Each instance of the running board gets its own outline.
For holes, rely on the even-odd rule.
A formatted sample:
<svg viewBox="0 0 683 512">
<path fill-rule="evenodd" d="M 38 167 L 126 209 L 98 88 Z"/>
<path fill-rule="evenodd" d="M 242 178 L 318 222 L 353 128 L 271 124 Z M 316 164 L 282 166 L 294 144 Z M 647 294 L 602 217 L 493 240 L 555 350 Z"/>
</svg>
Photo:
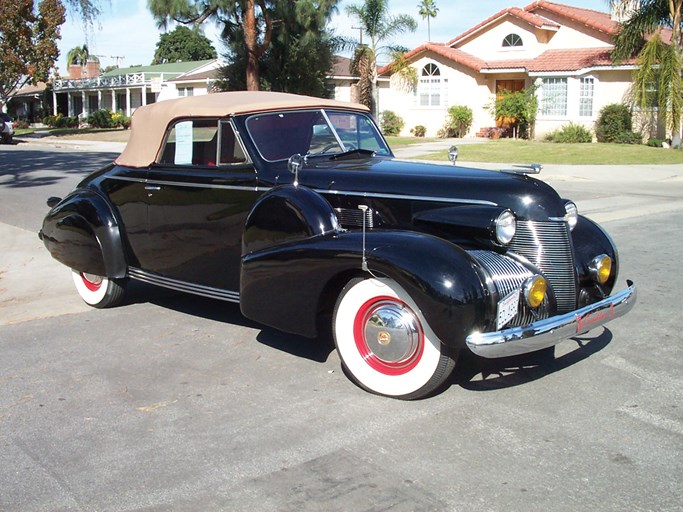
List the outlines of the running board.
<svg viewBox="0 0 683 512">
<path fill-rule="evenodd" d="M 128 272 L 129 277 L 136 280 L 178 291 L 215 299 L 232 302 L 239 303 L 240 299 L 240 293 L 211 287 L 181 281 L 165 277 L 139 269 L 133 267 L 129 267 Z"/>
</svg>

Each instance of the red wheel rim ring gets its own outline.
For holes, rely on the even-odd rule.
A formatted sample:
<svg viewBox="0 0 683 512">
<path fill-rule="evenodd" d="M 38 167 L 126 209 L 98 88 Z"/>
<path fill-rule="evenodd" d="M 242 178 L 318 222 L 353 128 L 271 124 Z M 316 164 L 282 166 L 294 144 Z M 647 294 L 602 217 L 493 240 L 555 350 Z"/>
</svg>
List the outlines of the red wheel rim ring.
<svg viewBox="0 0 683 512">
<path fill-rule="evenodd" d="M 80 276 L 85 286 L 89 291 L 94 292 L 98 291 L 101 288 L 102 284 L 102 278 L 98 278 L 101 280 L 99 282 L 95 282 L 88 279 L 84 273 L 80 273 Z"/>
<path fill-rule="evenodd" d="M 363 304 L 358 310 L 354 318 L 353 331 L 354 339 L 358 352 L 366 363 L 372 368 L 378 372 L 386 375 L 397 376 L 406 374 L 413 370 L 419 363 L 424 352 L 424 331 L 419 320 L 410 307 L 398 298 L 389 296 L 383 296 L 379 297 L 374 297 Z M 365 333 L 364 326 L 371 313 L 377 304 L 384 301 L 390 301 L 400 305 L 410 311 L 415 319 L 419 333 L 418 345 L 409 356 L 398 362 L 389 362 L 381 359 L 370 349 L 365 338 Z"/>
</svg>

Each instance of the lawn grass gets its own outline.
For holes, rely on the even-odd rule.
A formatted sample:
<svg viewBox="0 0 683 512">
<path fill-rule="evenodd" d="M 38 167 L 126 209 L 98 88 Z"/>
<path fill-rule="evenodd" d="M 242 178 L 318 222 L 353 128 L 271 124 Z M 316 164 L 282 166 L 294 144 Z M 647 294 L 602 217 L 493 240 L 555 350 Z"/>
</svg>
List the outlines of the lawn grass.
<svg viewBox="0 0 683 512">
<path fill-rule="evenodd" d="M 419 144 L 432 142 L 442 140 L 438 138 L 431 138 L 421 137 L 423 138 L 411 137 L 387 136 L 385 138 L 391 148 L 406 146 L 415 144 Z"/>
<path fill-rule="evenodd" d="M 130 136 L 131 131 L 122 129 L 99 129 L 91 128 L 85 129 L 63 128 L 61 129 L 49 129 L 49 136 L 70 140 L 93 140 L 105 142 L 127 142 Z"/>
<path fill-rule="evenodd" d="M 504 139 L 481 144 L 462 144 L 458 146 L 459 153 L 458 160 L 470 162 L 565 164 L 617 165 L 622 164 L 683 164 L 683 150 L 677 150 L 649 147 L 645 145 L 633 145 L 598 143 L 578 144 L 567 144 Z M 442 161 L 447 161 L 447 151 L 439 151 L 417 156 L 415 159 Z"/>
</svg>

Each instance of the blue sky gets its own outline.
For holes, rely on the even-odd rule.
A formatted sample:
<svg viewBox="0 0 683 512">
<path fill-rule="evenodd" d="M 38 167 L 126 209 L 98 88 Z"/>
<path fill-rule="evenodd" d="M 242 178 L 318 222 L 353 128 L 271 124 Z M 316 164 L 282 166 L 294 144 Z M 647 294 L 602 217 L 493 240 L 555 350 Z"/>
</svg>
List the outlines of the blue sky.
<svg viewBox="0 0 683 512">
<path fill-rule="evenodd" d="M 62 28 L 62 39 L 59 44 L 61 54 L 57 64 L 61 73 L 66 75 L 66 54 L 70 49 L 87 43 L 91 53 L 98 55 L 104 67 L 118 62 L 121 67 L 140 64 L 147 65 L 151 62 L 160 32 L 147 8 L 147 0 L 100 0 L 103 13 L 87 36 L 81 22 L 68 13 L 66 23 Z M 445 42 L 502 9 L 512 6 L 524 7 L 533 0 L 519 2 L 500 0 L 465 1 L 461 0 L 434 0 L 439 10 L 436 18 L 431 19 L 431 41 Z M 421 0 L 390 0 L 391 11 L 395 14 L 408 14 L 414 17 L 418 23 L 418 29 L 413 33 L 405 34 L 392 43 L 414 48 L 427 40 L 427 22 L 418 15 L 417 3 Z M 331 24 L 336 34 L 357 38 L 360 32 L 352 28 L 356 23 L 345 14 L 344 7 L 348 4 L 360 4 L 363 0 L 342 0 L 339 5 L 339 14 L 335 16 Z M 610 4 L 607 0 L 566 0 L 556 2 L 608 12 Z M 218 35 L 219 29 L 211 24 L 205 24 L 205 35 L 214 41 L 214 45 L 220 54 L 222 50 Z"/>
</svg>

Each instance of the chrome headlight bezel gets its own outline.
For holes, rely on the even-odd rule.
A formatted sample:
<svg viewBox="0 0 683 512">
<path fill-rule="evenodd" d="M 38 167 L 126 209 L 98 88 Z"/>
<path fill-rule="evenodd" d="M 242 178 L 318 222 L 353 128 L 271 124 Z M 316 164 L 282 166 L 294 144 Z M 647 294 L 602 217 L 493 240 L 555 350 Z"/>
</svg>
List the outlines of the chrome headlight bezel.
<svg viewBox="0 0 683 512">
<path fill-rule="evenodd" d="M 564 206 L 565 210 L 565 214 L 564 219 L 567 223 L 571 232 L 575 228 L 578 222 L 578 215 L 579 217 L 578 208 L 573 201 L 565 201 Z"/>
<path fill-rule="evenodd" d="M 509 210 L 505 210 L 497 216 L 494 222 L 495 229 L 494 230 L 495 241 L 499 244 L 504 246 L 510 244 L 516 233 L 516 218 L 513 212 Z"/>
</svg>

